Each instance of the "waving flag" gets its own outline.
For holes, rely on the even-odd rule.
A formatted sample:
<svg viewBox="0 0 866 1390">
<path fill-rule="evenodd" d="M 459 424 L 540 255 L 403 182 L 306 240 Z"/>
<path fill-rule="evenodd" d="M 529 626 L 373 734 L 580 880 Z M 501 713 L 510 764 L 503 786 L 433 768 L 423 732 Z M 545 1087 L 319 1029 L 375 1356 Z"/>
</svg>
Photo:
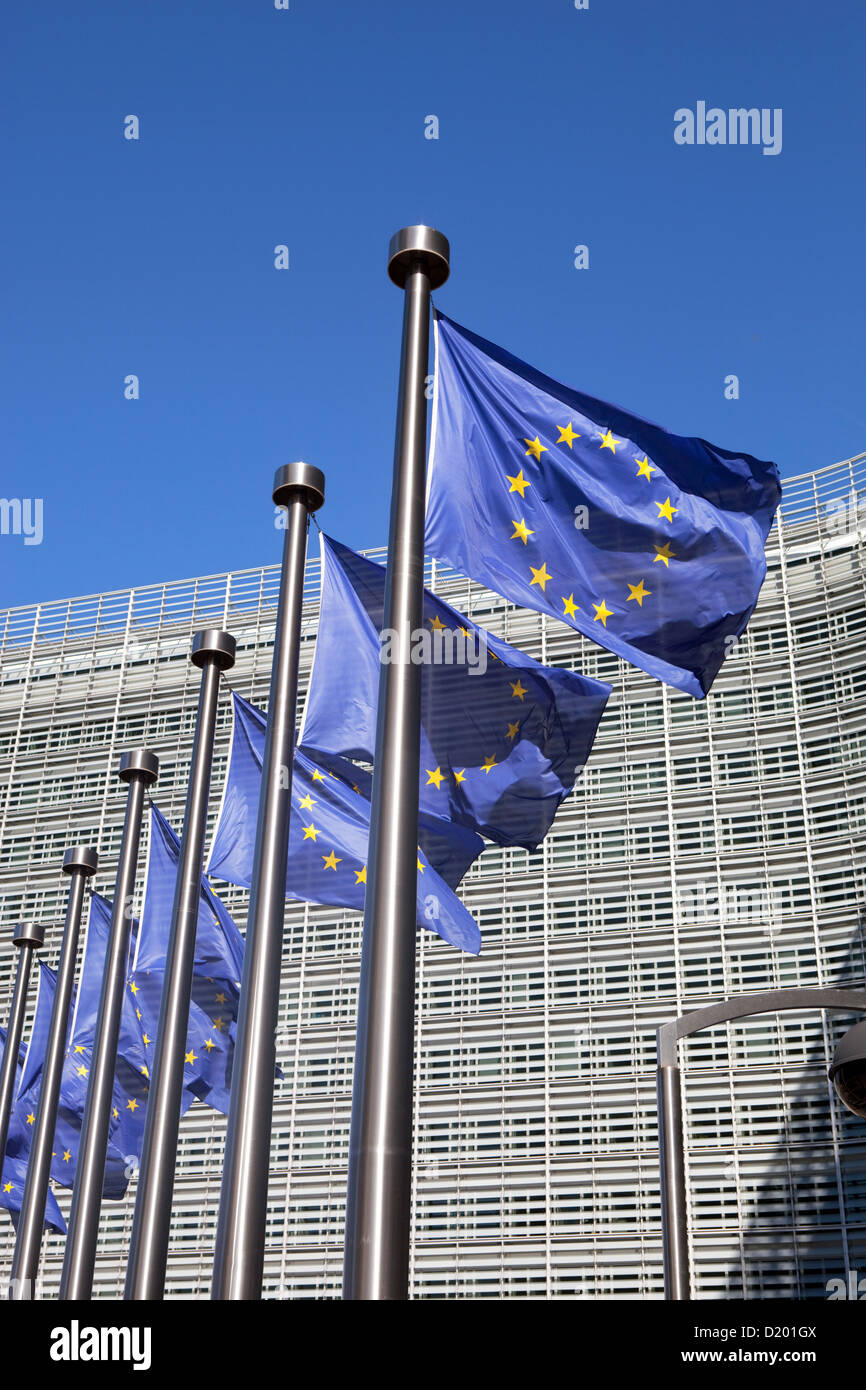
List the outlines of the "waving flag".
<svg viewBox="0 0 866 1390">
<path fill-rule="evenodd" d="M 91 896 L 88 931 L 77 996 L 73 1008 L 62 1077 L 51 1171 L 51 1178 L 66 1188 L 73 1186 L 93 1048 L 104 961 L 111 916 L 111 904 L 94 892 Z M 141 1150 L 147 1094 L 147 1053 L 133 1000 L 125 999 L 121 1020 L 103 1196 L 114 1200 L 123 1196 Z M 41 1075 L 41 1062 L 27 1090 L 21 1089 L 12 1117 L 7 1153 L 25 1159 L 35 1123 Z M 53 972 L 42 969 L 37 1015 L 43 1007 L 48 1020 L 53 1002 Z M 34 1068 L 39 1054 L 31 1045 L 27 1074 Z"/>
<path fill-rule="evenodd" d="M 202 877 L 195 947 L 194 969 L 184 1073 L 184 1109 L 197 1097 L 221 1112 L 227 1114 L 244 940 L 226 908 Z M 180 850 L 179 838 L 155 804 L 151 807 L 150 834 L 145 894 L 133 970 L 128 987 L 141 1014 L 149 1057 L 154 1055 Z"/>
<path fill-rule="evenodd" d="M 777 466 L 718 448 L 701 439 L 677 436 L 621 409 L 568 388 L 436 312 L 436 378 L 428 489 L 426 549 L 516 603 L 553 615 L 651 675 L 696 696 L 705 696 L 728 651 L 749 623 L 766 571 L 764 547 L 781 494 Z"/>
<path fill-rule="evenodd" d="M 15 1157 L 8 1152 L 2 1156 L 0 1179 L 0 1206 L 9 1211 L 13 1226 L 17 1230 L 18 1219 L 23 1199 L 27 1170 L 26 1157 Z M 48 1191 L 44 1227 L 65 1235 L 66 1224 L 53 1193 Z M 15 1095 L 20 1092 L 25 1056 L 23 1046 L 19 1051 L 16 1069 Z M 6 1030 L 0 1027 L 0 1060 L 1 1064 L 6 1042 Z M 34 1060 L 35 1072 L 32 1076 L 37 1080 L 41 1067 L 41 1061 L 36 1069 Z M 43 970 L 49 968 L 40 963 Z M 47 1009 L 50 1015 L 50 1002 Z M 37 1014 L 39 1008 L 37 1000 Z"/>
<path fill-rule="evenodd" d="M 413 643 L 422 672 L 421 811 L 470 828 L 499 844 L 536 848 L 547 833 L 560 803 L 569 794 L 588 757 L 611 687 L 570 670 L 543 666 L 424 591 L 424 630 Z M 384 568 L 325 536 L 322 540 L 322 600 L 315 658 L 300 736 L 300 744 L 351 757 L 373 758 L 380 659 L 389 653 L 382 634 L 386 575 Z"/>
<path fill-rule="evenodd" d="M 358 769 L 348 761 L 298 749 L 294 758 L 286 897 L 362 910 L 365 894 L 370 807 Z M 248 888 L 251 882 L 266 725 L 264 713 L 233 694 L 234 727 L 226 785 L 207 872 Z M 475 922 L 433 863 L 434 850 L 447 858 L 452 872 L 465 858 L 465 848 L 455 854 L 447 848 L 448 837 L 441 824 L 428 843 L 418 846 L 417 925 L 433 930 L 457 948 L 478 954 L 481 937 Z M 466 844 L 466 832 L 460 832 L 458 847 Z"/>
</svg>

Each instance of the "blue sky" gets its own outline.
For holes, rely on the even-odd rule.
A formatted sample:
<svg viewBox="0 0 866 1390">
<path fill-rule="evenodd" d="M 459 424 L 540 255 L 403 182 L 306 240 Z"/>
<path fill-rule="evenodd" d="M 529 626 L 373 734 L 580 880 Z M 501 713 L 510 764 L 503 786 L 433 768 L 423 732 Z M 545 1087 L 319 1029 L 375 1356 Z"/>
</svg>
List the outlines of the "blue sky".
<svg viewBox="0 0 866 1390">
<path fill-rule="evenodd" d="M 282 535 L 273 529 L 269 486 L 278 464 L 305 457 L 327 474 L 323 527 L 355 548 L 386 541 L 402 299 L 384 273 L 389 235 L 404 223 L 431 222 L 451 239 L 453 276 L 437 297 L 448 314 L 564 381 L 671 427 L 777 461 L 784 477 L 866 450 L 864 383 L 864 11 L 858 0 L 818 5 L 801 0 L 730 0 L 724 5 L 595 0 L 578 12 L 572 0 L 439 0 L 435 6 L 300 0 L 281 12 L 268 0 L 153 0 L 43 7 L 14 0 L 5 21 L 2 395 L 1 497 L 44 498 L 43 544 L 0 535 L 0 607 L 276 561 Z M 697 104 L 783 109 L 783 151 L 674 144 L 674 111 Z M 290 270 L 274 270 L 274 245 L 289 245 Z M 590 269 L 574 270 L 574 245 L 589 246 Z M 124 117 L 139 116 L 140 140 L 124 140 Z M 140 377 L 140 400 L 124 400 L 124 378 Z M 739 376 L 740 399 L 725 400 L 724 378 Z M 424 139 L 426 115 L 439 117 L 439 140 Z"/>
</svg>

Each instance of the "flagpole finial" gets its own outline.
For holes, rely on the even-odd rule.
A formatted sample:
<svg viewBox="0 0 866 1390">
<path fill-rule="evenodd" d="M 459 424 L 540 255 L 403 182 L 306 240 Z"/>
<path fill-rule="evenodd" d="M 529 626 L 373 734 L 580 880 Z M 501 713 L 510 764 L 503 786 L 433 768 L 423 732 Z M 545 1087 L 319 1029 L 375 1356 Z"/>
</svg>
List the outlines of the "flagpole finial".
<svg viewBox="0 0 866 1390">
<path fill-rule="evenodd" d="M 77 845 L 65 850 L 62 866 L 62 872 L 70 875 L 75 872 L 81 872 L 85 877 L 89 877 L 96 873 L 98 865 L 98 852 L 93 846 Z"/>
<path fill-rule="evenodd" d="M 118 773 L 120 780 L 127 783 L 137 778 L 146 786 L 150 786 L 156 782 L 158 776 L 159 762 L 155 754 L 145 748 L 132 751 L 122 754 Z"/>
<path fill-rule="evenodd" d="M 209 629 L 197 632 L 193 639 L 190 660 L 196 667 L 203 668 L 209 661 L 213 661 L 224 671 L 231 669 L 235 663 L 236 651 L 236 640 L 231 634 L 223 630 Z"/>
<path fill-rule="evenodd" d="M 14 928 L 13 943 L 20 948 L 28 946 L 36 950 L 42 947 L 44 940 L 44 926 L 38 923 L 20 923 Z"/>
<path fill-rule="evenodd" d="M 303 461 L 296 461 L 283 466 L 275 472 L 272 497 L 276 506 L 286 506 L 298 496 L 303 500 L 309 513 L 317 510 L 324 504 L 325 490 L 325 475 L 317 468 Z"/>
<path fill-rule="evenodd" d="M 417 265 L 426 272 L 432 290 L 438 289 L 448 279 L 450 271 L 450 245 L 444 235 L 429 226 L 418 225 L 401 228 L 391 239 L 388 256 L 388 275 L 398 287 L 403 288 L 409 273 Z"/>
</svg>

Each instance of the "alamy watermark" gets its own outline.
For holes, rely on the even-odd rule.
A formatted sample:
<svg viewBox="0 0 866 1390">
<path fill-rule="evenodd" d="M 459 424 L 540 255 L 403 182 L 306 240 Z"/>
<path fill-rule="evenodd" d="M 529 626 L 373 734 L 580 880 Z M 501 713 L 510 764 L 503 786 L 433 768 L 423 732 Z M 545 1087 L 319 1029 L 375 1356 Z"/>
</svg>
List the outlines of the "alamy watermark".
<svg viewBox="0 0 866 1390">
<path fill-rule="evenodd" d="M 43 498 L 0 498 L 0 536 L 22 536 L 25 545 L 40 545 L 43 539 Z"/>
<path fill-rule="evenodd" d="M 380 662 L 384 665 L 466 665 L 469 675 L 484 675 L 487 669 L 487 643 L 481 630 L 471 632 L 466 628 L 451 629 L 443 626 L 410 630 L 407 622 L 401 629 L 383 628 L 380 634 Z"/>
<path fill-rule="evenodd" d="M 782 108 L 728 108 L 708 107 L 704 100 L 698 100 L 694 112 L 689 108 L 678 108 L 674 114 L 674 141 L 679 145 L 761 145 L 763 155 L 778 155 L 782 149 Z"/>
</svg>

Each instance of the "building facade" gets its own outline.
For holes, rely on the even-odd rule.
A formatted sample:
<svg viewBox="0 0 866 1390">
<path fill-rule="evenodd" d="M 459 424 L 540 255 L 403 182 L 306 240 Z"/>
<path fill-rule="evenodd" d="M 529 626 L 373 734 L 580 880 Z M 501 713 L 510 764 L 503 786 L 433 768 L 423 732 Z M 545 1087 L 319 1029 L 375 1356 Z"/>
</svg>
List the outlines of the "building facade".
<svg viewBox="0 0 866 1390">
<path fill-rule="evenodd" d="M 573 666 L 615 687 L 585 774 L 539 851 L 487 849 L 460 889 L 483 932 L 482 956 L 465 958 L 430 933 L 419 933 L 412 1294 L 424 1298 L 661 1298 L 662 1268 L 655 1092 L 655 1029 L 667 1019 L 721 996 L 787 985 L 863 985 L 866 866 L 866 455 L 785 482 L 780 518 L 768 541 L 769 572 L 754 619 L 703 702 L 664 687 L 561 625 L 523 610 L 435 565 L 430 587 L 485 626 L 547 664 Z M 260 705 L 267 704 L 278 566 L 0 612 L 0 1020 L 7 1018 L 15 960 L 10 928 L 21 919 L 46 923 L 44 959 L 56 965 L 67 883 L 59 871 L 65 847 L 85 840 L 100 847 L 95 889 L 111 897 L 126 793 L 115 773 L 123 750 L 147 744 L 162 762 L 153 800 L 180 828 L 200 678 L 188 660 L 191 634 L 203 626 L 226 626 L 239 641 L 230 686 Z M 838 1106 L 825 1075 L 836 1040 L 853 1019 L 815 1014 L 769 1016 L 711 1029 L 685 1046 L 683 1061 L 695 1297 L 826 1297 L 828 1280 L 866 1269 L 866 1126 Z M 346 911 L 288 902 L 285 933 L 264 1297 L 277 1298 L 339 1297 L 361 917 Z M 226 1120 L 197 1102 L 181 1123 L 168 1296 L 208 1295 Z M 135 1186 L 122 1203 L 104 1203 L 94 1296 L 121 1296 Z M 302 696 L 317 630 L 318 566 L 309 563 L 302 650 Z M 212 831 L 229 749 L 230 703 L 222 698 L 212 800 Z M 63 1240 L 45 1239 L 43 1295 L 57 1293 Z M 11 1221 L 0 1211 L 0 1275 L 9 1275 Z M 247 894 L 215 883 L 243 927 Z"/>
</svg>

